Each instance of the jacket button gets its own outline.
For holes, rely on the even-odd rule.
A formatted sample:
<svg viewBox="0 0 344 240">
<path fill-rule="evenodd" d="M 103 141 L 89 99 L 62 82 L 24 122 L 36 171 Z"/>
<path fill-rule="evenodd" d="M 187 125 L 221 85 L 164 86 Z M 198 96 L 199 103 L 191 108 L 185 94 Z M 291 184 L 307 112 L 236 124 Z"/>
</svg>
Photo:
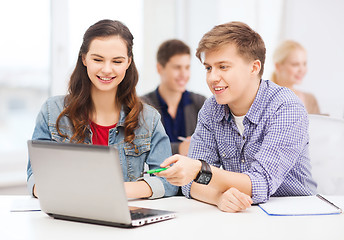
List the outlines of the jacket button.
<svg viewBox="0 0 344 240">
<path fill-rule="evenodd" d="M 118 134 L 120 132 L 116 129 L 115 133 Z"/>
</svg>

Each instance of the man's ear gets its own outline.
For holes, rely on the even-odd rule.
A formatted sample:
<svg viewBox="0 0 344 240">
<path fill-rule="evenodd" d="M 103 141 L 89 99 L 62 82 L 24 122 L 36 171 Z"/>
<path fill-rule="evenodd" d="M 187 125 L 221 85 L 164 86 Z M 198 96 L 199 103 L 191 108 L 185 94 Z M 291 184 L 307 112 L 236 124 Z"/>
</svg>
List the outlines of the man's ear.
<svg viewBox="0 0 344 240">
<path fill-rule="evenodd" d="M 157 63 L 156 68 L 157 66 L 157 71 L 160 75 L 163 69 L 163 66 L 159 63 Z"/>
<path fill-rule="evenodd" d="M 256 60 L 253 62 L 252 69 L 252 73 L 258 75 L 259 75 L 259 73 L 261 69 L 261 64 L 260 60 Z"/>
</svg>

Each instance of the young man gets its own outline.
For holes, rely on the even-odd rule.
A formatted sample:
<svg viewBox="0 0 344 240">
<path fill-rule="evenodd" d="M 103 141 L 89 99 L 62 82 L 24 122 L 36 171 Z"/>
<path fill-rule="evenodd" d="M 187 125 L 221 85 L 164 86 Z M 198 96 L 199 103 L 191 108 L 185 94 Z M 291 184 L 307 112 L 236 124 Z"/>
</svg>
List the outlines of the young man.
<svg viewBox="0 0 344 240">
<path fill-rule="evenodd" d="M 190 142 L 190 137 L 193 133 L 196 127 L 198 113 L 202 106 L 206 98 L 198 94 L 191 92 L 185 90 L 190 77 L 190 49 L 184 42 L 174 39 L 163 42 L 160 46 L 157 53 L 157 70 L 160 76 L 161 81 L 159 87 L 154 91 L 149 93 L 142 97 L 142 100 L 156 108 L 162 116 L 162 122 L 171 142 L 172 152 L 174 154 L 178 153 L 182 155 L 187 155 Z"/>
<path fill-rule="evenodd" d="M 261 203 L 266 201 L 272 196 L 309 195 L 315 194 L 316 184 L 312 178 L 310 171 L 311 167 L 308 153 L 308 120 L 305 108 L 296 95 L 286 88 L 281 87 L 268 80 L 261 80 L 265 58 L 265 46 L 261 36 L 245 24 L 240 22 L 232 22 L 216 26 L 210 31 L 204 35 L 199 44 L 196 55 L 203 63 L 207 72 L 207 83 L 214 96 L 208 99 L 200 111 L 197 127 L 192 137 L 188 158 L 176 154 L 162 162 L 161 167 L 166 167 L 174 163 L 169 169 L 161 172 L 157 175 L 164 177 L 172 184 L 182 186 L 184 195 L 212 204 L 217 205 L 219 209 L 229 212 L 236 212 L 246 209 L 253 203 Z"/>
</svg>

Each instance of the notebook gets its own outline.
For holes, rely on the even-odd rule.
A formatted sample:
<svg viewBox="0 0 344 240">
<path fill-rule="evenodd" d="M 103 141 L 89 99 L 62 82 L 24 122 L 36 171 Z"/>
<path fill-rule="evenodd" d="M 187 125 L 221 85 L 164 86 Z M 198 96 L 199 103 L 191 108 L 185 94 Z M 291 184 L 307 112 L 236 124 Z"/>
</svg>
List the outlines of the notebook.
<svg viewBox="0 0 344 240">
<path fill-rule="evenodd" d="M 280 197 L 272 197 L 265 203 L 259 204 L 259 207 L 266 213 L 271 216 L 294 216 L 317 215 L 327 215 L 338 214 L 342 213 L 342 209 L 335 204 L 324 197 L 318 194 L 313 196 L 302 196 Z"/>
<path fill-rule="evenodd" d="M 174 218 L 176 212 L 153 209 L 133 207 L 129 207 L 125 191 L 122 170 L 117 149 L 109 146 L 102 146 L 79 144 L 63 143 L 59 143 L 47 141 L 28 140 L 28 149 L 41 209 L 48 215 L 58 219 L 70 220 L 91 223 L 113 226 L 126 227 L 134 227 L 146 224 Z"/>
</svg>

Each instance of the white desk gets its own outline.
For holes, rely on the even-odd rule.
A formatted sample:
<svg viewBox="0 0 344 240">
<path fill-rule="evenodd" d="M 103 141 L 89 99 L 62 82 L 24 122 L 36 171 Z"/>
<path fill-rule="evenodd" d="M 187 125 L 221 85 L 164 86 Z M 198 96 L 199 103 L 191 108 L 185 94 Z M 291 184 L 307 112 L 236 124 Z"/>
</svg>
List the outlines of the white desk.
<svg viewBox="0 0 344 240">
<path fill-rule="evenodd" d="M 344 239 L 344 214 L 320 216 L 287 216 L 279 217 L 266 215 L 258 206 L 253 206 L 245 212 L 237 213 L 225 213 L 210 205 L 181 197 L 176 197 L 154 200 L 131 201 L 129 205 L 163 209 L 176 211 L 178 215 L 176 219 L 166 221 L 131 229 L 127 229 L 53 219 L 42 212 L 11 212 L 13 201 L 29 201 L 29 196 L 0 196 L 0 240 L 25 239 L 45 240 L 64 239 L 80 239 L 84 240 L 91 239 L 121 239 L 125 240 L 136 239 L 174 239 L 178 240 L 187 239 L 197 240 L 202 239 L 212 240 L 217 239 L 268 239 L 320 239 L 325 240 Z M 344 209 L 344 196 L 328 196 L 329 199 Z"/>
</svg>

